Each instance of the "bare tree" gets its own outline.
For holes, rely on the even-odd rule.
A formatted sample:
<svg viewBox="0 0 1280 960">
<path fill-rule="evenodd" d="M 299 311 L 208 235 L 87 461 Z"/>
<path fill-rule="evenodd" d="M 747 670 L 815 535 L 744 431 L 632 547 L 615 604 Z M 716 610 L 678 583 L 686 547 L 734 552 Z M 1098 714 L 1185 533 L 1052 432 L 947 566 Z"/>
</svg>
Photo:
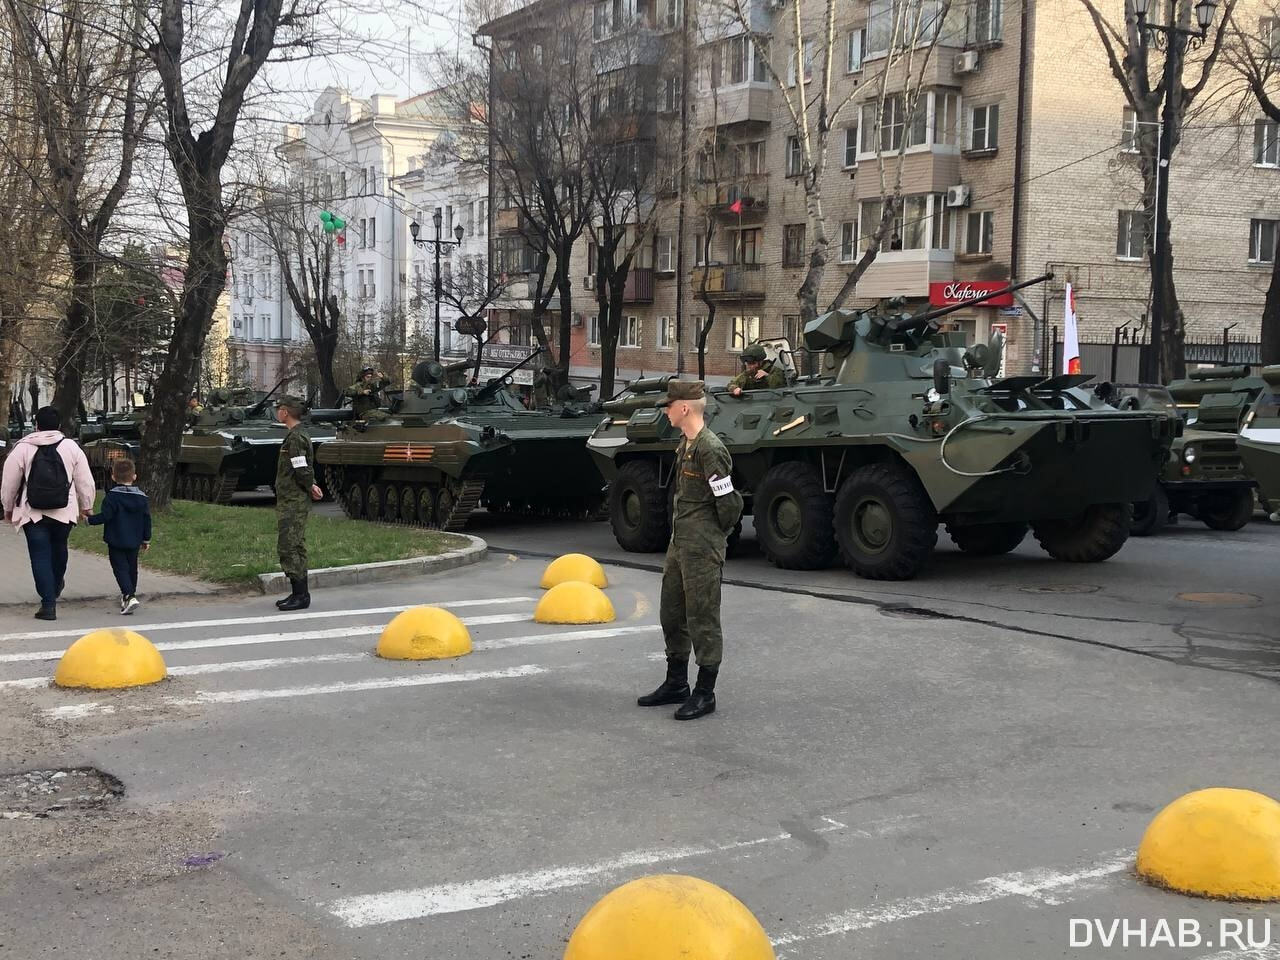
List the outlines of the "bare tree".
<svg viewBox="0 0 1280 960">
<path fill-rule="evenodd" d="M 1168 206 L 1169 164 L 1182 140 L 1188 110 L 1205 89 L 1222 48 L 1227 24 L 1231 22 L 1236 0 L 1228 0 L 1207 52 L 1194 61 L 1187 54 L 1191 46 L 1192 0 L 1164 0 L 1154 5 L 1152 19 L 1173 26 L 1180 32 L 1151 34 L 1140 26 L 1132 0 L 1124 0 L 1123 21 L 1118 25 L 1109 20 L 1092 0 L 1081 0 L 1090 16 L 1113 75 L 1135 115 L 1134 145 L 1138 152 L 1147 220 L 1143 229 L 1151 272 L 1153 325 L 1153 341 L 1159 340 L 1158 356 L 1154 357 L 1154 375 L 1161 381 L 1185 375 L 1185 324 L 1174 281 L 1174 262 Z M 1192 78 L 1189 84 L 1183 79 L 1189 72 Z"/>
</svg>

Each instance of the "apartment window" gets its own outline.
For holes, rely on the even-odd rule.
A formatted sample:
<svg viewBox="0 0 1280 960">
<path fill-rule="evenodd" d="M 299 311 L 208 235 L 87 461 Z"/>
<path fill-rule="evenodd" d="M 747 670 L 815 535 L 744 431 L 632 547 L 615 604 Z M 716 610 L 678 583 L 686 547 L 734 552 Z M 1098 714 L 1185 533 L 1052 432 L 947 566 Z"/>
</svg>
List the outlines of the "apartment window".
<svg viewBox="0 0 1280 960">
<path fill-rule="evenodd" d="M 340 298 L 345 299 L 346 295 L 345 270 L 338 270 L 338 277 L 337 290 Z"/>
<path fill-rule="evenodd" d="M 952 210 L 946 206 L 944 194 L 934 194 L 932 198 L 931 237 L 931 249 L 947 250 L 951 248 L 953 227 Z"/>
<path fill-rule="evenodd" d="M 929 195 L 911 195 L 903 198 L 902 216 L 901 247 L 906 250 L 916 250 L 925 249 L 929 234 Z"/>
<path fill-rule="evenodd" d="M 368 297 L 371 299 L 376 299 L 377 295 L 376 286 L 376 274 L 374 270 L 371 269 L 367 271 L 368 285 Z"/>
<path fill-rule="evenodd" d="M 1280 142 L 1280 124 L 1272 120 L 1259 119 L 1254 122 L 1254 161 L 1255 165 L 1272 167 L 1277 166 L 1280 161 L 1280 150 L 1278 146 Z"/>
<path fill-rule="evenodd" d="M 595 241 L 589 241 L 587 248 L 587 276 L 594 276 L 597 271 L 597 261 L 598 249 Z"/>
<path fill-rule="evenodd" d="M 969 149 L 974 151 L 995 150 L 998 142 L 998 130 L 999 108 L 997 104 L 974 107 L 971 113 L 971 133 Z"/>
<path fill-rule="evenodd" d="M 951 92 L 934 92 L 932 96 L 934 109 L 933 136 L 934 145 L 954 146 L 957 142 L 957 131 L 959 124 L 959 95 Z"/>
<path fill-rule="evenodd" d="M 856 256 L 857 223 L 853 221 L 845 221 L 840 224 L 840 262 L 845 263 L 852 263 Z"/>
<path fill-rule="evenodd" d="M 363 249 L 367 248 L 368 242 L 368 220 L 365 218 L 360 218 L 360 248 Z"/>
<path fill-rule="evenodd" d="M 1251 219 L 1250 224 L 1250 241 L 1249 262 L 1254 263 L 1261 263 L 1270 264 L 1274 262 L 1277 240 L 1277 236 L 1280 220 Z"/>
<path fill-rule="evenodd" d="M 791 177 L 800 176 L 803 168 L 802 154 L 799 138 L 795 136 L 789 136 L 787 142 L 786 176 Z"/>
<path fill-rule="evenodd" d="M 1264 56 L 1271 58 L 1280 57 L 1280 18 L 1272 17 L 1264 17 L 1259 20 L 1259 34 Z"/>
<path fill-rule="evenodd" d="M 659 318 L 658 341 L 657 348 L 666 350 L 673 349 L 675 342 L 675 321 L 673 317 L 669 316 L 662 316 Z"/>
<path fill-rule="evenodd" d="M 759 228 L 751 228 L 737 231 L 732 233 L 733 243 L 732 262 L 736 264 L 757 264 L 761 262 L 763 229 Z"/>
<path fill-rule="evenodd" d="M 361 195 L 366 195 L 370 193 L 369 172 L 369 168 L 361 168 Z"/>
<path fill-rule="evenodd" d="M 990 211 L 969 212 L 966 219 L 965 253 L 975 255 L 985 254 L 990 255 L 993 249 L 994 227 L 994 213 Z"/>
<path fill-rule="evenodd" d="M 859 248 L 865 250 L 872 246 L 875 238 L 875 233 L 879 229 L 883 212 L 883 203 L 878 199 L 861 202 L 859 220 L 861 228 Z M 884 252 L 901 248 L 901 234 L 904 225 L 900 207 L 879 242 L 879 251 Z"/>
<path fill-rule="evenodd" d="M 694 262 L 695 266 L 704 266 L 706 263 L 706 238 L 704 234 L 699 233 L 694 235 Z"/>
<path fill-rule="evenodd" d="M 856 123 L 852 126 L 846 127 L 844 131 L 844 149 L 843 164 L 844 168 L 852 168 L 857 166 L 857 160 L 859 141 L 859 128 Z"/>
<path fill-rule="evenodd" d="M 931 42 L 942 26 L 944 12 L 951 8 L 940 0 L 871 0 L 867 31 L 867 58 L 874 58 L 888 53 L 891 44 L 901 49 L 908 39 L 916 44 L 926 44 Z"/>
<path fill-rule="evenodd" d="M 766 172 L 765 163 L 765 156 L 766 140 L 748 142 L 740 153 L 743 172 L 749 175 L 762 174 Z"/>
<path fill-rule="evenodd" d="M 610 31 L 609 24 L 609 18 L 611 5 L 609 0 L 601 0 L 595 3 L 593 9 L 593 38 L 598 40 L 608 35 Z"/>
<path fill-rule="evenodd" d="M 664 7 L 664 14 L 662 20 L 666 27 L 674 29 L 680 26 L 682 21 L 682 0 L 666 0 Z"/>
<path fill-rule="evenodd" d="M 591 315 L 588 320 L 587 341 L 589 346 L 594 346 L 598 347 L 601 343 L 599 319 L 597 315 Z"/>
<path fill-rule="evenodd" d="M 656 239 L 656 269 L 662 273 L 669 273 L 674 271 L 674 264 L 672 238 L 670 235 L 659 235 Z"/>
<path fill-rule="evenodd" d="M 816 43 L 810 38 L 805 38 L 803 42 L 804 54 L 804 80 L 806 84 L 812 80 L 814 61 L 816 50 Z M 792 48 L 788 64 L 787 77 L 787 86 L 793 86 L 797 84 L 796 53 Z"/>
<path fill-rule="evenodd" d="M 858 28 L 851 31 L 847 36 L 847 61 L 846 68 L 848 73 L 860 72 L 863 68 L 863 63 L 866 51 L 866 28 Z"/>
<path fill-rule="evenodd" d="M 745 317 L 741 316 L 731 317 L 731 331 L 728 348 L 730 352 L 735 353 L 741 352 L 745 347 L 759 339 L 760 318 L 756 316 Z"/>
<path fill-rule="evenodd" d="M 634 348 L 641 346 L 641 322 L 639 317 L 633 316 L 626 316 L 620 325 L 618 343 L 620 347 Z"/>
<path fill-rule="evenodd" d="M 377 241 L 376 232 L 377 219 L 375 217 L 369 219 L 369 249 L 375 249 Z"/>
<path fill-rule="evenodd" d="M 886 95 L 879 116 L 879 151 L 884 152 L 895 152 L 903 146 L 903 137 L 907 148 L 926 144 L 928 130 L 926 101 L 923 96 L 917 97 L 913 114 L 908 118 L 904 94 Z M 872 154 L 876 152 L 876 138 L 877 102 L 863 104 L 861 115 L 862 139 L 862 154 Z"/>
<path fill-rule="evenodd" d="M 452 205 L 446 205 L 444 217 L 444 235 L 450 237 L 453 235 L 454 225 L 454 209 Z"/>
<path fill-rule="evenodd" d="M 972 42 L 978 44 L 989 43 L 1001 39 L 1002 33 L 1002 0 L 973 0 L 971 27 L 971 36 Z"/>
<path fill-rule="evenodd" d="M 681 78 L 677 76 L 671 76 L 664 79 L 663 84 L 662 102 L 664 111 L 673 114 L 679 112 L 681 105 Z"/>
<path fill-rule="evenodd" d="M 369 192 L 376 195 L 378 191 L 378 180 L 376 167 L 372 166 L 368 170 L 369 177 L 368 181 L 369 185 Z"/>
<path fill-rule="evenodd" d="M 798 267 L 804 265 L 805 243 L 805 224 L 789 224 L 784 226 L 784 240 L 783 265 L 787 267 Z"/>
<path fill-rule="evenodd" d="M 441 261 L 441 281 L 443 289 L 449 290 L 453 290 L 452 263 L 449 259 Z M 369 275 L 372 277 L 372 270 Z"/>
<path fill-rule="evenodd" d="M 1136 112 L 1132 107 L 1125 105 L 1122 111 L 1122 123 L 1120 149 L 1124 152 L 1138 153 L 1138 120 Z"/>
<path fill-rule="evenodd" d="M 1122 259 L 1140 259 L 1144 251 L 1144 238 L 1145 216 L 1143 211 L 1122 210 L 1118 212 L 1118 224 L 1116 248 L 1116 257 Z"/>
</svg>

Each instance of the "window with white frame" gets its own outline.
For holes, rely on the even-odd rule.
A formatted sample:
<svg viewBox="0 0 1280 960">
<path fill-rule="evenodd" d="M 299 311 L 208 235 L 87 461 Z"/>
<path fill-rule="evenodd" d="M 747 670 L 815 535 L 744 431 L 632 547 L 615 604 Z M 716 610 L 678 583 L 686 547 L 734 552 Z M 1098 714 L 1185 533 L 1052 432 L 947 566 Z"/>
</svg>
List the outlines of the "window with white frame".
<svg viewBox="0 0 1280 960">
<path fill-rule="evenodd" d="M 1259 20 L 1259 29 L 1258 34 L 1263 52 L 1266 57 L 1274 59 L 1280 57 L 1280 18 L 1273 17 L 1264 17 Z"/>
<path fill-rule="evenodd" d="M 970 32 L 971 42 L 975 44 L 989 43 L 1000 40 L 1002 35 L 1002 0 L 973 0 L 970 22 Z"/>
<path fill-rule="evenodd" d="M 610 17 L 611 5 L 610 0 L 599 0 L 593 6 L 593 38 L 598 40 L 608 36 L 610 29 Z"/>
<path fill-rule="evenodd" d="M 803 161 L 800 141 L 797 136 L 788 136 L 787 141 L 786 176 L 791 177 L 801 176 L 803 167 Z"/>
<path fill-rule="evenodd" d="M 704 266 L 706 263 L 706 238 L 704 234 L 698 233 L 694 235 L 694 249 L 693 253 L 695 266 Z"/>
<path fill-rule="evenodd" d="M 368 242 L 368 222 L 367 218 L 361 218 L 359 222 L 360 224 L 360 248 L 363 249 L 367 248 Z"/>
<path fill-rule="evenodd" d="M 1120 259 L 1141 259 L 1144 250 L 1145 215 L 1143 211 L 1137 210 L 1118 210 L 1117 223 L 1116 257 Z"/>
<path fill-rule="evenodd" d="M 636 348 L 641 345 L 641 319 L 636 316 L 625 316 L 620 324 L 618 342 L 619 347 Z"/>
<path fill-rule="evenodd" d="M 950 5 L 942 0 L 871 0 L 867 27 L 866 58 L 874 58 L 888 54 L 891 44 L 898 48 L 905 48 L 910 42 L 918 45 L 931 43 L 941 29 L 945 13 L 950 9 Z"/>
<path fill-rule="evenodd" d="M 376 249 L 377 239 L 377 217 L 373 217 L 369 219 L 369 249 Z"/>
<path fill-rule="evenodd" d="M 598 315 L 592 315 L 588 318 L 587 337 L 587 341 L 588 345 L 597 347 L 601 344 L 600 327 Z"/>
<path fill-rule="evenodd" d="M 994 211 L 974 211 L 968 213 L 966 217 L 965 240 L 965 253 L 971 255 L 989 255 L 993 252 L 994 229 Z"/>
<path fill-rule="evenodd" d="M 675 326 L 675 319 L 671 316 L 662 316 L 659 318 L 658 341 L 657 348 L 666 350 L 673 349 L 676 337 Z"/>
<path fill-rule="evenodd" d="M 681 108 L 681 76 L 675 75 L 664 78 L 662 90 L 662 107 L 664 112 L 671 114 L 679 112 Z"/>
<path fill-rule="evenodd" d="M 742 351 L 750 344 L 759 339 L 760 318 L 756 316 L 736 316 L 731 318 L 731 331 L 728 346 L 728 350 L 732 353 L 737 353 Z"/>
<path fill-rule="evenodd" d="M 859 144 L 859 127 L 856 122 L 844 130 L 844 142 L 843 167 L 849 169 L 857 166 L 857 160 Z"/>
<path fill-rule="evenodd" d="M 998 142 L 998 131 L 999 109 L 998 103 L 974 107 L 970 113 L 970 136 L 968 149 L 974 151 L 996 150 Z"/>
<path fill-rule="evenodd" d="M 946 205 L 945 194 L 938 193 L 931 196 L 931 233 L 930 248 L 938 250 L 948 250 L 952 248 L 953 222 L 953 213 L 951 208 Z"/>
<path fill-rule="evenodd" d="M 804 54 L 804 81 L 808 84 L 812 79 L 815 56 L 817 51 L 816 42 L 811 38 L 804 38 L 803 42 Z M 787 86 L 796 86 L 797 78 L 796 53 L 793 46 L 789 57 L 787 73 Z"/>
<path fill-rule="evenodd" d="M 1250 219 L 1250 237 L 1249 262 L 1270 264 L 1274 262 L 1277 243 L 1277 235 L 1280 221 L 1265 219 Z"/>
<path fill-rule="evenodd" d="M 682 22 L 682 0 L 665 0 L 663 7 L 662 23 L 668 28 L 674 29 L 680 26 Z"/>
<path fill-rule="evenodd" d="M 904 147 L 909 148 L 926 144 L 928 135 L 927 98 L 923 93 L 915 99 L 915 108 L 910 117 L 907 116 L 906 98 L 902 92 L 886 96 L 879 114 L 879 152 L 895 152 L 903 146 L 903 137 L 907 138 Z M 877 103 L 873 101 L 862 105 L 860 125 L 862 129 L 861 154 L 876 154 Z"/>
<path fill-rule="evenodd" d="M 1280 164 L 1280 123 L 1267 119 L 1257 119 L 1254 124 L 1254 164 L 1260 166 L 1274 167 Z"/>
<path fill-rule="evenodd" d="M 866 52 L 866 31 L 865 26 L 851 30 L 846 36 L 847 52 L 846 71 L 850 74 L 860 72 L 863 68 L 863 64 Z"/>
<path fill-rule="evenodd" d="M 1125 105 L 1122 110 L 1122 122 L 1120 144 L 1121 152 L 1138 153 L 1138 118 L 1136 112 L 1131 106 Z"/>
<path fill-rule="evenodd" d="M 674 271 L 675 267 L 674 262 L 672 237 L 668 235 L 657 235 L 656 240 L 656 269 L 662 273 L 669 273 Z"/>
<path fill-rule="evenodd" d="M 932 93 L 933 107 L 933 126 L 932 141 L 935 146 L 956 146 L 958 138 L 960 99 L 958 93 L 942 91 Z"/>
<path fill-rule="evenodd" d="M 857 254 L 857 221 L 845 221 L 840 224 L 840 262 L 849 263 L 853 262 Z"/>
<path fill-rule="evenodd" d="M 370 193 L 369 172 L 369 168 L 365 168 L 361 167 L 361 195 L 366 195 Z"/>
</svg>

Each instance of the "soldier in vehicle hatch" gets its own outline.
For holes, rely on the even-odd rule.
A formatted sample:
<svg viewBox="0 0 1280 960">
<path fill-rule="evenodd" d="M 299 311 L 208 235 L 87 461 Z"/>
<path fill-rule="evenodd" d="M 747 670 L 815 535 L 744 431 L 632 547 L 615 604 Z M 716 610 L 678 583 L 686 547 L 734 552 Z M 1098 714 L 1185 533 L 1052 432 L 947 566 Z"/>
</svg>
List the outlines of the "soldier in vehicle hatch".
<svg viewBox="0 0 1280 960">
<path fill-rule="evenodd" d="M 667 676 L 655 691 L 637 699 L 641 707 L 681 703 L 674 717 L 679 720 L 695 719 L 716 710 L 714 691 L 722 655 L 723 642 L 720 619 L 721 577 L 728 537 L 742 514 L 743 498 L 732 486 L 732 458 L 716 434 L 704 425 L 705 401 L 704 382 L 671 380 L 665 404 L 669 422 L 684 434 L 676 452 L 677 466 L 671 538 L 664 563 L 660 605 L 660 618 L 666 643 Z M 696 685 L 691 692 L 688 683 L 688 659 L 694 652 L 699 667 Z"/>
<path fill-rule="evenodd" d="M 370 366 L 362 369 L 358 380 L 344 391 L 344 396 L 350 398 L 355 419 L 360 420 L 366 419 L 368 414 L 381 406 L 381 391 L 390 384 L 390 380 Z"/>
<path fill-rule="evenodd" d="M 734 396 L 741 396 L 744 390 L 783 388 L 786 384 L 785 376 L 773 365 L 766 366 L 766 352 L 763 346 L 754 343 L 745 349 L 741 355 L 741 359 L 747 369 L 729 382 L 729 392 Z"/>
</svg>

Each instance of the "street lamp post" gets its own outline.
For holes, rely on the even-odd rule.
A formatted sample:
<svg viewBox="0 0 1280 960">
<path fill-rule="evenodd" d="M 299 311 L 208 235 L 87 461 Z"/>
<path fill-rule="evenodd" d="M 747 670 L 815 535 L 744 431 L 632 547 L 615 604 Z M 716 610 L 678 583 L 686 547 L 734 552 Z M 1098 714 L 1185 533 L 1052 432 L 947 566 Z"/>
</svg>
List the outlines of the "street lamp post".
<svg viewBox="0 0 1280 960">
<path fill-rule="evenodd" d="M 431 243 L 434 247 L 434 359 L 440 360 L 440 338 L 441 332 L 440 315 L 442 292 L 440 269 L 440 258 L 441 246 L 460 246 L 464 235 L 464 229 L 460 224 L 454 229 L 455 240 L 441 239 L 442 213 L 436 208 L 432 218 L 435 236 L 432 240 L 419 239 L 420 226 L 415 219 L 409 227 L 413 244 L 417 246 L 424 246 Z"/>
<path fill-rule="evenodd" d="M 1215 14 L 1218 0 L 1198 0 L 1193 7 L 1198 30 L 1187 29 L 1176 24 L 1161 24 L 1150 22 L 1147 17 L 1152 0 L 1131 0 L 1138 27 L 1139 43 L 1145 52 L 1151 46 L 1166 51 L 1163 67 L 1161 117 L 1158 131 L 1151 262 L 1152 286 L 1152 316 L 1150 348 L 1140 379 L 1152 383 L 1163 383 L 1162 356 L 1164 319 L 1169 308 L 1167 293 L 1171 287 L 1172 256 L 1170 247 L 1168 213 L 1169 171 L 1174 135 L 1178 122 L 1175 87 L 1181 85 L 1181 70 L 1186 50 L 1198 48 L 1204 41 Z"/>
</svg>

